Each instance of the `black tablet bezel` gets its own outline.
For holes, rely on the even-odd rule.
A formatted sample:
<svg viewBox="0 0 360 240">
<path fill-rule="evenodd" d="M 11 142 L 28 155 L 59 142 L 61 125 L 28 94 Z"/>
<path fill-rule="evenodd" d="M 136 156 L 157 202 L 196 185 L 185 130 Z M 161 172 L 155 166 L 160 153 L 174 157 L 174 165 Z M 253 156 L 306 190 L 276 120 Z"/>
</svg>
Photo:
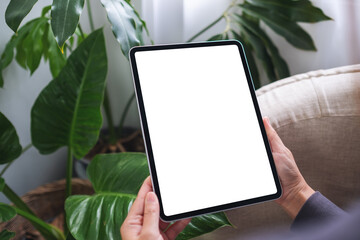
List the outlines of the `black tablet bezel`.
<svg viewBox="0 0 360 240">
<path fill-rule="evenodd" d="M 156 45 L 148 46 L 134 47 L 130 50 L 129 54 L 137 100 L 145 145 L 153 187 L 154 191 L 158 197 L 160 205 L 160 218 L 165 221 L 172 221 L 180 219 L 192 217 L 205 214 L 223 211 L 238 207 L 262 202 L 276 199 L 280 197 L 282 193 L 280 182 L 276 170 L 271 150 L 263 123 L 261 113 L 258 104 L 248 64 L 246 59 L 244 50 L 242 44 L 236 40 L 223 40 L 221 41 L 203 42 L 180 44 Z M 277 190 L 275 194 L 239 201 L 216 206 L 169 216 L 164 214 L 162 201 L 159 186 L 149 133 L 140 84 L 135 57 L 135 52 L 148 51 L 165 50 L 187 48 L 201 47 L 218 46 L 222 46 L 225 45 L 237 45 L 242 61 L 253 103 L 257 116 L 270 164 Z"/>
</svg>

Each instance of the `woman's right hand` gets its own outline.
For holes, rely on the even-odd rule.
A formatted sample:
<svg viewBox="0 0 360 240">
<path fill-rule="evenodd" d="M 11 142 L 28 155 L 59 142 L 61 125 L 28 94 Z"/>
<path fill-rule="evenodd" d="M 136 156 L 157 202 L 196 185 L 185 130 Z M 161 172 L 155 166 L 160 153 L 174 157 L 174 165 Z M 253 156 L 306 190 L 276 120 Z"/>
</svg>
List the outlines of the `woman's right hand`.
<svg viewBox="0 0 360 240">
<path fill-rule="evenodd" d="M 279 176 L 283 191 L 282 196 L 275 201 L 294 219 L 296 217 L 301 208 L 309 197 L 314 193 L 314 190 L 308 185 L 303 177 L 300 172 L 297 166 L 293 156 L 290 150 L 285 146 L 280 138 L 276 132 L 271 125 L 269 118 L 265 117 L 263 120 L 269 141 L 272 151 L 273 156 L 277 171 Z"/>
</svg>

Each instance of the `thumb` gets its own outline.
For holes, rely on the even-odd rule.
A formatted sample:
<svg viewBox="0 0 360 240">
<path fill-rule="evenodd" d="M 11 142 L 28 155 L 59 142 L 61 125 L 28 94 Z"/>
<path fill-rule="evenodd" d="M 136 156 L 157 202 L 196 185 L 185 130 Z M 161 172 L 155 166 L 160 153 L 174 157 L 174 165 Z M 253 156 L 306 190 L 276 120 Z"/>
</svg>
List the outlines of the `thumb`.
<svg viewBox="0 0 360 240">
<path fill-rule="evenodd" d="M 143 228 L 142 233 L 144 233 L 150 235 L 150 236 L 157 233 L 158 230 L 159 232 L 159 205 L 157 197 L 154 192 L 150 192 L 146 194 L 145 204 L 144 215 L 143 224 Z"/>
<path fill-rule="evenodd" d="M 265 128 L 270 145 L 273 152 L 281 152 L 285 146 L 280 138 L 277 133 L 271 125 L 268 117 L 264 117 L 263 120 Z"/>
</svg>

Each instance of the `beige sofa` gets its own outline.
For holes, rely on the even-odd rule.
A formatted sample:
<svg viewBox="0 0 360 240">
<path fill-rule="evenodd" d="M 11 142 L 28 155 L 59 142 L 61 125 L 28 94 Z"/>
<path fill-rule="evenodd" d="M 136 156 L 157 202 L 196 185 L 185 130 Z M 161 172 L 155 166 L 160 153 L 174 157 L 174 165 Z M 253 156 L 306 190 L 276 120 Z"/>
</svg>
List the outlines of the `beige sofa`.
<svg viewBox="0 0 360 240">
<path fill-rule="evenodd" d="M 320 70 L 294 76 L 276 82 L 263 87 L 256 92 L 262 115 L 269 117 L 273 126 L 277 131 L 285 144 L 293 153 L 300 170 L 310 186 L 319 191 L 339 206 L 346 208 L 355 200 L 360 198 L 360 65 L 355 65 L 325 70 Z M 227 212 L 229 219 L 238 228 L 225 227 L 214 232 L 200 237 L 197 239 L 246 239 L 247 234 L 257 232 L 265 228 L 273 228 L 280 225 L 287 227 L 291 225 L 291 220 L 274 201 L 236 209 Z"/>
</svg>

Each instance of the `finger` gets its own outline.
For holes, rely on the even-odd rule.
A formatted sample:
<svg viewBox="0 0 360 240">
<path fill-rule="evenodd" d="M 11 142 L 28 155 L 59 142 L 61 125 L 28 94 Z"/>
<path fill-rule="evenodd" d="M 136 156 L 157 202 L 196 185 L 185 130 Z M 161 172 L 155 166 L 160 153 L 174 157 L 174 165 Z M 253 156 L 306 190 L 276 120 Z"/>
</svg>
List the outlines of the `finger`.
<svg viewBox="0 0 360 240">
<path fill-rule="evenodd" d="M 151 180 L 150 176 L 146 178 L 142 185 L 134 202 L 129 212 L 128 216 L 143 215 L 144 210 L 144 206 L 145 198 L 147 193 L 152 191 L 152 187 Z"/>
<path fill-rule="evenodd" d="M 159 204 L 156 196 L 154 192 L 148 192 L 146 196 L 144 213 L 143 226 L 142 234 L 153 233 L 155 232 L 153 231 L 159 231 Z"/>
<path fill-rule="evenodd" d="M 282 141 L 272 126 L 271 127 L 270 121 L 268 117 L 264 117 L 263 120 L 265 128 L 269 141 L 271 148 L 273 152 L 281 152 L 284 148 L 285 147 Z"/>
<path fill-rule="evenodd" d="M 180 232 L 188 225 L 191 220 L 191 218 L 187 219 L 181 220 L 177 222 L 170 226 L 166 232 L 165 233 L 169 240 L 175 239 Z"/>
</svg>

